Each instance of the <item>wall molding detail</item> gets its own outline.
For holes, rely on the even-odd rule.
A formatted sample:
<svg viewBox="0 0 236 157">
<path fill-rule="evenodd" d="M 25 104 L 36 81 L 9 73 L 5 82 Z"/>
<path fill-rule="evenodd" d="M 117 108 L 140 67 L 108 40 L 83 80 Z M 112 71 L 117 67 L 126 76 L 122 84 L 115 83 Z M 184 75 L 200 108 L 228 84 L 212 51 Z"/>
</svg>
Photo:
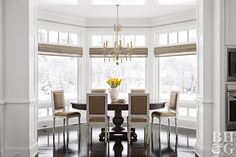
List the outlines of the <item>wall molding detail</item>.
<svg viewBox="0 0 236 157">
<path fill-rule="evenodd" d="M 35 99 L 7 99 L 5 100 L 5 104 L 30 104 L 38 102 L 37 101 L 36 97 Z"/>
<path fill-rule="evenodd" d="M 25 156 L 30 157 L 34 157 L 38 152 L 38 146 L 36 141 L 35 143 L 34 143 L 29 147 L 5 147 L 5 149 L 1 152 L 5 152 L 4 153 L 5 156 L 3 157 L 11 157 L 16 156 L 27 157 Z"/>
<path fill-rule="evenodd" d="M 204 148 L 197 142 L 199 141 L 196 141 L 195 148 L 194 152 L 200 157 L 202 157 L 203 151 Z"/>
<path fill-rule="evenodd" d="M 4 105 L 5 104 L 4 100 L 1 100 L 0 98 L 0 105 Z"/>
<path fill-rule="evenodd" d="M 214 104 L 214 103 L 213 99 L 206 99 L 198 98 L 196 100 L 198 105 L 199 104 Z"/>
</svg>

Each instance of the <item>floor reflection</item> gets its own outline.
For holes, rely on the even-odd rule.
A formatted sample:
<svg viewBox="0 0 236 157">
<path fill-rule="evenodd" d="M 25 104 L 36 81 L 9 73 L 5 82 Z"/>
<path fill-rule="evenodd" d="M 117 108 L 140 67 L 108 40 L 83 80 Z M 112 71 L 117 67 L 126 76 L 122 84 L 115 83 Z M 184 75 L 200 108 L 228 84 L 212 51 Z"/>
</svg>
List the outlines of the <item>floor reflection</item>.
<svg viewBox="0 0 236 157">
<path fill-rule="evenodd" d="M 107 145 L 99 141 L 99 137 L 100 129 L 98 128 L 93 130 L 93 141 L 91 145 L 87 145 L 86 129 L 85 125 L 82 126 L 81 135 L 78 134 L 77 129 L 78 126 L 74 126 L 70 128 L 69 135 L 63 133 L 62 128 L 57 129 L 53 138 L 51 129 L 40 130 L 38 133 L 39 152 L 38 156 L 41 157 L 103 157 L 107 156 L 112 157 L 162 157 L 195 157 L 195 153 L 193 152 L 196 139 L 196 132 L 193 130 L 183 129 L 179 129 L 179 135 L 177 136 L 175 135 L 174 128 L 172 128 L 170 133 L 168 133 L 168 129 L 162 126 L 162 130 L 160 138 L 157 129 L 158 131 L 158 126 L 153 126 L 153 133 L 151 134 L 150 143 L 149 145 L 144 144 L 143 129 L 141 128 L 137 128 L 138 141 L 134 142 L 130 145 L 127 144 L 127 141 L 121 141 L 119 137 L 114 141 L 110 141 Z"/>
</svg>

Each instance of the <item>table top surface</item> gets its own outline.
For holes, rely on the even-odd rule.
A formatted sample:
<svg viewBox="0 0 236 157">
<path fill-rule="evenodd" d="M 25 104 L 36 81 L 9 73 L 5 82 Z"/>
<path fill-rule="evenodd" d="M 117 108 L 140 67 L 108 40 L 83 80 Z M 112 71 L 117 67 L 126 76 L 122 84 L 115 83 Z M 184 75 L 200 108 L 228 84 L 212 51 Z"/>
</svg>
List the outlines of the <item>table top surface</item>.
<svg viewBox="0 0 236 157">
<path fill-rule="evenodd" d="M 122 102 L 121 103 L 113 102 L 109 101 L 108 104 L 108 110 L 114 110 L 119 109 L 124 110 L 128 110 L 128 101 Z M 152 110 L 162 108 L 164 107 L 166 102 L 161 102 L 157 100 L 153 99 L 150 99 L 149 104 L 149 109 Z M 87 106 L 86 100 L 79 100 L 71 102 L 72 106 L 72 108 L 76 109 L 85 110 L 86 110 L 86 106 Z"/>
</svg>

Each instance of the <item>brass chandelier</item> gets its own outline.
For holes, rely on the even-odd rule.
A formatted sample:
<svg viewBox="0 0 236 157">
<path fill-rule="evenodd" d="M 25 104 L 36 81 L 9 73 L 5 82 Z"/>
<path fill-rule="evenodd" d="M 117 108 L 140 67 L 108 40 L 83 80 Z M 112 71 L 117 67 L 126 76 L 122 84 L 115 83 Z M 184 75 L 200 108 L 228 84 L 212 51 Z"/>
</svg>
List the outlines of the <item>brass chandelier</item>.
<svg viewBox="0 0 236 157">
<path fill-rule="evenodd" d="M 129 60 L 128 59 L 128 57 L 131 61 L 131 56 L 133 53 L 133 44 L 131 40 L 128 44 L 127 42 L 127 47 L 123 47 L 122 44 L 122 42 L 120 34 L 122 26 L 122 25 L 119 24 L 118 17 L 118 11 L 119 5 L 116 5 L 117 9 L 117 15 L 116 24 L 114 26 L 115 38 L 114 47 L 112 48 L 108 48 L 108 41 L 105 41 L 103 45 L 104 63 L 107 57 L 110 62 L 111 57 L 116 63 L 116 65 L 119 65 L 119 61 L 121 64 L 123 59 Z"/>
</svg>

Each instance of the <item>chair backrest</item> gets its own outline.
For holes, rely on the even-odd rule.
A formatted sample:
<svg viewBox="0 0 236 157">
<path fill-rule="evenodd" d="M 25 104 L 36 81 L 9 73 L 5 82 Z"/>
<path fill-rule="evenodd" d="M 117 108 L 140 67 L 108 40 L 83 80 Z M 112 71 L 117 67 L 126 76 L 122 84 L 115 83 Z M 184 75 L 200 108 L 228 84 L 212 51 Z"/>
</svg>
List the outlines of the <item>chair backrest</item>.
<svg viewBox="0 0 236 157">
<path fill-rule="evenodd" d="M 91 93 L 106 93 L 106 89 L 91 89 Z"/>
<path fill-rule="evenodd" d="M 176 110 L 177 110 L 177 107 L 179 99 L 179 91 L 171 91 L 170 93 L 169 106 L 168 105 L 169 109 Z"/>
<path fill-rule="evenodd" d="M 141 117 L 145 117 L 145 116 L 149 117 L 149 94 L 147 93 L 129 93 L 129 115 L 130 117 L 134 116 Z"/>
<path fill-rule="evenodd" d="M 51 91 L 52 109 L 53 115 L 55 114 L 55 111 L 61 110 L 65 110 L 65 104 L 64 95 L 64 91 L 62 90 L 55 90 Z"/>
<path fill-rule="evenodd" d="M 90 120 L 90 117 L 107 117 L 107 94 L 105 93 L 88 93 L 87 96 L 87 122 L 91 121 Z M 106 121 L 106 118 L 105 119 Z"/>
</svg>

